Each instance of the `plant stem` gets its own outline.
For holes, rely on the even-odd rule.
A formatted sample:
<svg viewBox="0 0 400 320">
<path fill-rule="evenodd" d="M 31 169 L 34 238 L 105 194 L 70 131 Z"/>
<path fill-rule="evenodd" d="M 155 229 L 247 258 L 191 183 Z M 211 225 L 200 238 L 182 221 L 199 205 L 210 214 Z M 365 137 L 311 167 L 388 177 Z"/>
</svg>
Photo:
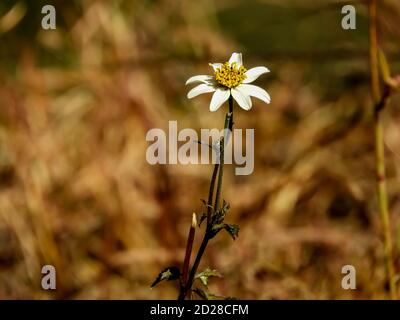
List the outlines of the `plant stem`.
<svg viewBox="0 0 400 320">
<path fill-rule="evenodd" d="M 222 186 L 223 175 L 224 157 L 224 148 L 227 143 L 228 143 L 230 134 L 231 134 L 233 125 L 233 101 L 232 96 L 230 96 L 229 101 L 229 110 L 225 118 L 224 133 L 224 137 L 221 139 L 220 144 L 220 166 L 218 180 L 216 195 L 215 199 L 214 210 L 218 210 L 220 207 L 220 201 Z"/>
<path fill-rule="evenodd" d="M 228 115 L 229 119 L 228 128 L 230 131 L 231 132 L 232 132 L 233 126 L 233 99 L 231 95 L 229 98 L 229 110 Z"/>
<path fill-rule="evenodd" d="M 214 166 L 209 190 L 209 194 L 207 204 L 207 227 L 211 224 L 212 220 L 212 212 L 213 214 L 212 206 L 212 202 L 214 194 L 214 189 L 217 175 L 219 167 L 219 163 L 216 163 Z"/>
<path fill-rule="evenodd" d="M 224 145 L 225 141 L 224 137 L 222 137 L 220 143 L 220 158 L 219 156 L 220 165 L 218 177 L 218 181 L 215 200 L 214 207 L 214 211 L 219 210 L 220 206 L 220 201 L 222 185 L 223 174 L 224 158 Z"/>
<path fill-rule="evenodd" d="M 227 143 L 233 127 L 233 100 L 231 96 L 229 99 L 229 110 L 225 117 L 224 136 L 220 142 L 220 154 L 219 163 L 215 164 L 210 184 L 207 206 L 207 224 L 204 236 L 198 251 L 187 281 L 185 286 L 181 287 L 181 288 L 178 300 L 184 300 L 191 290 L 196 273 L 208 243 L 212 237 L 212 215 L 219 207 L 220 198 L 222 186 L 223 169 L 224 161 L 224 151 L 225 143 Z M 212 203 L 217 174 L 218 174 L 218 181 L 214 207 L 212 209 Z M 226 129 L 229 129 L 229 132 L 225 137 Z"/>
<path fill-rule="evenodd" d="M 204 237 L 197 254 L 196 257 L 195 261 L 191 270 L 186 286 L 184 290 L 184 297 L 186 297 L 187 293 L 190 292 L 194 279 L 195 276 L 201 260 L 207 246 L 210 239 L 208 229 L 207 227 Z"/>
<path fill-rule="evenodd" d="M 202 242 L 198 252 L 193 266 L 188 279 L 181 283 L 180 292 L 179 297 L 178 295 L 178 300 L 184 300 L 189 292 L 196 272 L 201 259 L 209 240 L 208 237 L 208 231 L 211 226 L 211 220 L 213 211 L 212 210 L 212 202 L 213 198 L 216 179 L 218 171 L 219 165 L 217 162 L 214 166 L 210 184 L 209 191 L 207 206 L 207 222 L 206 231 Z"/>
<path fill-rule="evenodd" d="M 193 213 L 191 226 L 189 232 L 186 249 L 185 254 L 185 256 L 182 270 L 181 281 L 180 285 L 181 285 L 180 295 L 177 299 L 181 300 L 181 295 L 183 292 L 187 282 L 188 277 L 190 260 L 191 256 L 194 239 L 196 227 L 197 225 L 197 221 L 195 213 Z"/>
<path fill-rule="evenodd" d="M 369 0 L 369 58 L 371 77 L 371 87 L 374 106 L 374 125 L 375 147 L 376 168 L 377 182 L 377 193 L 380 216 L 384 237 L 384 251 L 386 263 L 387 279 L 389 283 L 391 299 L 397 299 L 394 267 L 393 258 L 393 252 L 391 235 L 389 209 L 388 208 L 388 200 L 386 184 L 385 161 L 384 149 L 383 132 L 380 116 L 382 108 L 382 101 L 385 100 L 384 105 L 388 97 L 381 97 L 379 80 L 378 57 L 377 30 L 377 11 L 376 0 Z"/>
</svg>

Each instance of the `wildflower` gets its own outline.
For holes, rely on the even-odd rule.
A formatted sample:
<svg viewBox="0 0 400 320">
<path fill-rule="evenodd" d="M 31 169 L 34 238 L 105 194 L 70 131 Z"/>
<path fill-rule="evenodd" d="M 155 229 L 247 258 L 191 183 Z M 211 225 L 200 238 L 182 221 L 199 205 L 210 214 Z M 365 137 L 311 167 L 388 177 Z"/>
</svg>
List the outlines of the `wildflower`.
<svg viewBox="0 0 400 320">
<path fill-rule="evenodd" d="M 214 75 L 199 75 L 191 77 L 187 80 L 186 84 L 201 83 L 188 92 L 187 97 L 190 99 L 204 93 L 209 93 L 214 92 L 210 103 L 210 111 L 216 111 L 231 96 L 235 99 L 239 106 L 245 110 L 250 110 L 252 106 L 251 96 L 260 99 L 266 103 L 270 103 L 270 95 L 263 89 L 257 86 L 250 84 L 261 75 L 270 72 L 268 68 L 261 66 L 253 68 L 248 70 L 243 66 L 241 53 L 233 53 L 228 62 L 223 63 L 209 63 L 214 71 Z"/>
</svg>

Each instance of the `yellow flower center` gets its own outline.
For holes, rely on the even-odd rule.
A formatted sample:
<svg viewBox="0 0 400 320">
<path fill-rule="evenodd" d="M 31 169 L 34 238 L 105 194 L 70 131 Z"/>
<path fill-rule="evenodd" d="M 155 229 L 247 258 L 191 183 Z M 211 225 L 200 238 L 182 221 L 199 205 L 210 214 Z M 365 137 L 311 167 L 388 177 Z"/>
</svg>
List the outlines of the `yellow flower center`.
<svg viewBox="0 0 400 320">
<path fill-rule="evenodd" d="M 219 84 L 228 88 L 232 88 L 236 87 L 242 83 L 242 82 L 246 77 L 245 72 L 247 71 L 245 67 L 244 66 L 240 66 L 239 68 L 236 67 L 236 63 L 229 64 L 229 62 L 225 62 L 222 66 L 215 70 L 215 78 L 216 80 Z"/>
</svg>

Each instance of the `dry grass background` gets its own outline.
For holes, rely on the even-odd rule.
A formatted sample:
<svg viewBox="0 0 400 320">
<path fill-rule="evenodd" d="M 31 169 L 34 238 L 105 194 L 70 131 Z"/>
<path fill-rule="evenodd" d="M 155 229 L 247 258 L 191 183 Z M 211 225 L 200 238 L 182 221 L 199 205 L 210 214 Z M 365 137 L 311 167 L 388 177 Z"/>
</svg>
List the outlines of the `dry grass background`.
<svg viewBox="0 0 400 320">
<path fill-rule="evenodd" d="M 225 112 L 208 113 L 208 97 L 187 101 L 184 83 L 189 76 L 208 72 L 208 62 L 225 60 L 232 51 L 243 51 L 247 66 L 266 65 L 273 71 L 258 82 L 271 93 L 272 103 L 267 106 L 256 102 L 251 112 L 236 110 L 235 128 L 255 128 L 255 173 L 249 176 L 234 176 L 232 166 L 227 166 L 223 197 L 231 203 L 231 221 L 241 225 L 239 239 L 233 243 L 227 235 L 217 238 L 207 250 L 202 266 L 213 266 L 223 273 L 224 278 L 212 281 L 210 291 L 223 295 L 249 299 L 377 299 L 387 297 L 379 218 L 376 204 L 371 109 L 368 76 L 367 36 L 364 4 L 357 3 L 359 29 L 347 33 L 340 29 L 340 8 L 344 1 L 305 1 L 301 5 L 294 1 L 187 1 L 1 1 L 0 13 L 0 299 L 20 298 L 37 299 L 163 299 L 176 297 L 178 289 L 168 282 L 152 290 L 148 287 L 161 268 L 182 262 L 186 235 L 193 211 L 201 213 L 201 199 L 206 197 L 211 167 L 207 165 L 189 165 L 150 166 L 146 161 L 146 133 L 151 127 L 167 128 L 169 120 L 178 120 L 179 128 L 220 128 Z M 384 116 L 390 205 L 396 248 L 396 269 L 400 270 L 400 100 L 392 100 Z M 381 39 L 395 70 L 399 71 L 399 6 L 397 1 L 383 1 L 380 15 Z M 40 6 L 53 2 L 57 9 L 57 31 L 40 30 Z M 41 267 L 52 263 L 57 269 L 57 292 L 47 292 L 40 289 Z M 346 291 L 341 288 L 341 267 L 350 263 L 357 268 L 357 291 Z M 271 12 L 272 16 L 263 19 L 262 12 Z M 4 14 L 14 7 L 7 21 Z"/>
</svg>

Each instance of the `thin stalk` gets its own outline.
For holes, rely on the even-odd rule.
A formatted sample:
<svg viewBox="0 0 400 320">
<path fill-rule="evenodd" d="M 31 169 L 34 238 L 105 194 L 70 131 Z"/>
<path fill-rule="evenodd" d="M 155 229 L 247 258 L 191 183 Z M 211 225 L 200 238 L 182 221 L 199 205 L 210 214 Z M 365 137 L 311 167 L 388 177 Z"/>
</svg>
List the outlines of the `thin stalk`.
<svg viewBox="0 0 400 320">
<path fill-rule="evenodd" d="M 388 205 L 388 200 L 386 184 L 386 175 L 384 150 L 383 131 L 380 116 L 382 108 L 381 106 L 383 98 L 381 96 L 379 80 L 378 57 L 377 30 L 377 9 L 376 0 L 369 0 L 369 60 L 371 76 L 371 87 L 374 106 L 374 127 L 375 149 L 377 184 L 377 195 L 381 222 L 383 230 L 384 242 L 384 251 L 386 264 L 387 278 L 389 283 L 391 300 L 397 298 L 396 288 L 393 255 L 392 241 L 391 237 L 390 220 Z"/>
<path fill-rule="evenodd" d="M 197 254 L 196 257 L 195 261 L 191 270 L 184 292 L 184 297 L 186 297 L 187 293 L 190 291 L 198 268 L 203 255 L 210 239 L 209 234 L 207 229 L 204 236 L 204 237 Z"/>
<path fill-rule="evenodd" d="M 193 213 L 192 218 L 192 222 L 189 231 L 184 261 L 182 270 L 181 281 L 180 286 L 181 284 L 180 296 L 179 294 L 178 300 L 180 300 L 184 299 L 184 289 L 186 286 L 187 281 L 188 277 L 190 261 L 192 251 L 197 223 L 197 221 L 195 213 Z"/>
<path fill-rule="evenodd" d="M 189 277 L 184 288 L 182 288 L 178 299 L 183 300 L 191 290 L 195 276 L 204 253 L 210 240 L 212 236 L 212 215 L 215 210 L 218 210 L 219 206 L 221 192 L 222 186 L 222 182 L 224 159 L 224 147 L 228 140 L 229 134 L 226 138 L 225 136 L 221 139 L 220 146 L 220 156 L 219 163 L 214 166 L 212 177 L 209 190 L 209 195 L 207 205 L 207 224 L 205 233 L 202 241 L 196 256 L 194 263 L 190 272 Z M 229 99 L 229 110 L 225 117 L 224 134 L 227 128 L 232 132 L 233 122 L 233 100 L 231 96 Z M 213 208 L 211 208 L 216 179 L 218 173 L 218 178 L 217 189 L 215 199 L 215 204 Z"/>
<path fill-rule="evenodd" d="M 231 95 L 229 98 L 229 108 L 228 115 L 229 119 L 228 128 L 230 131 L 231 132 L 232 132 L 233 126 L 233 99 Z"/>
<path fill-rule="evenodd" d="M 219 167 L 219 163 L 216 163 L 214 166 L 209 190 L 209 194 L 207 204 L 207 227 L 210 225 L 212 220 L 211 221 L 213 211 L 212 208 L 212 202 L 214 194 L 214 189 L 218 171 Z"/>
<path fill-rule="evenodd" d="M 186 297 L 189 291 L 199 264 L 202 257 L 209 241 L 208 236 L 208 231 L 211 227 L 212 207 L 212 203 L 217 174 L 218 172 L 219 164 L 217 163 L 214 167 L 212 175 L 210 184 L 209 191 L 207 206 L 207 222 L 206 231 L 204 237 L 197 254 L 191 271 L 188 279 L 181 283 L 180 293 L 177 300 L 184 300 Z"/>
<path fill-rule="evenodd" d="M 212 227 L 212 215 L 213 211 L 212 207 L 212 203 L 217 175 L 220 167 L 217 162 L 214 167 L 210 184 L 208 200 L 207 205 L 207 224 L 205 233 L 202 242 L 198 251 L 192 268 L 190 272 L 189 277 L 182 288 L 181 286 L 180 294 L 177 300 L 184 300 L 191 289 L 195 275 L 203 255 L 210 239 L 210 231 Z"/>
<path fill-rule="evenodd" d="M 220 201 L 222 186 L 223 175 L 224 157 L 224 148 L 225 146 L 228 142 L 229 136 L 231 135 L 233 124 L 233 101 L 232 96 L 230 96 L 229 101 L 229 110 L 227 114 L 225 119 L 224 132 L 224 136 L 225 137 L 221 138 L 220 145 L 220 166 L 218 180 L 216 195 L 215 199 L 214 210 L 218 210 L 220 207 Z M 229 130 L 228 132 L 226 131 Z"/>
<path fill-rule="evenodd" d="M 220 143 L 220 157 L 219 162 L 220 160 L 220 166 L 219 171 L 217 188 L 216 193 L 214 208 L 214 210 L 219 210 L 220 206 L 220 201 L 222 185 L 223 174 L 224 158 L 224 147 L 225 141 L 224 137 L 222 137 Z"/>
</svg>

